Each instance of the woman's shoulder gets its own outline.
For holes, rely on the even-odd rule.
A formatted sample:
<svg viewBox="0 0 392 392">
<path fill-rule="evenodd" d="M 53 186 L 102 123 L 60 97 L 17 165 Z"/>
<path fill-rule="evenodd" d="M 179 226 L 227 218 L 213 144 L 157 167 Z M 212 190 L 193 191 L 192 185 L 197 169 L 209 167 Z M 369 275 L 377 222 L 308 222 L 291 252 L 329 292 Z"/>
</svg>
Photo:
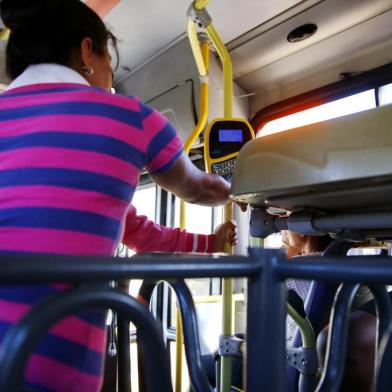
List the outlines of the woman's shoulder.
<svg viewBox="0 0 392 392">
<path fill-rule="evenodd" d="M 99 88 L 92 87 L 88 89 L 91 96 L 91 98 L 96 101 L 97 100 L 104 102 L 108 104 L 128 109 L 134 111 L 141 112 L 144 105 L 140 98 L 136 96 L 128 96 L 121 94 L 115 93 L 114 95 L 112 92 Z"/>
</svg>

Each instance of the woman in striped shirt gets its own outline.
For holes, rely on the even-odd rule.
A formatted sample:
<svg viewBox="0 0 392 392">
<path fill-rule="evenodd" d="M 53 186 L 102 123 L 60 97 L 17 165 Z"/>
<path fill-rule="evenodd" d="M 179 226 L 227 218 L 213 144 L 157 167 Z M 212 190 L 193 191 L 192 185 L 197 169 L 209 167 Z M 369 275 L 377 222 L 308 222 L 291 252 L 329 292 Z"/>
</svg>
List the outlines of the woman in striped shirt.
<svg viewBox="0 0 392 392">
<path fill-rule="evenodd" d="M 229 185 L 220 177 L 206 174 L 195 167 L 184 154 L 181 142 L 174 129 L 163 116 L 136 98 L 112 94 L 108 91 L 112 83 L 111 59 L 108 50 L 108 40 L 115 44 L 115 39 L 99 17 L 80 0 L 1 0 L 0 10 L 3 21 L 11 31 L 6 53 L 7 71 L 12 81 L 7 91 L 0 96 L 0 252 L 5 254 L 20 253 L 45 253 L 83 255 L 113 255 L 120 239 L 127 235 L 127 220 L 134 191 L 138 183 L 140 171 L 145 168 L 159 185 L 187 201 L 207 205 L 219 205 L 228 201 Z M 101 385 L 105 330 L 105 316 L 101 313 L 90 311 L 67 318 L 55 326 L 40 342 L 30 359 L 25 376 L 25 388 L 36 391 L 98 391 Z M 0 339 L 36 303 L 64 287 L 53 283 L 49 285 L 0 286 Z"/>
</svg>

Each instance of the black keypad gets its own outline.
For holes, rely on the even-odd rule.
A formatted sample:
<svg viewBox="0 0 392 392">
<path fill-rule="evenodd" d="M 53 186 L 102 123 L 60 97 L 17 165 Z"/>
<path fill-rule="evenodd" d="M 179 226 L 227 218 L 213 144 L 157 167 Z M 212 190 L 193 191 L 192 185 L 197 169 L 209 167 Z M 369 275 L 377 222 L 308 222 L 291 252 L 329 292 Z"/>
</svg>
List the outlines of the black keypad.
<svg viewBox="0 0 392 392">
<path fill-rule="evenodd" d="M 219 175 L 229 181 L 231 180 L 234 171 L 235 165 L 235 159 L 230 159 L 225 161 L 213 164 L 212 167 L 212 172 Z"/>
</svg>

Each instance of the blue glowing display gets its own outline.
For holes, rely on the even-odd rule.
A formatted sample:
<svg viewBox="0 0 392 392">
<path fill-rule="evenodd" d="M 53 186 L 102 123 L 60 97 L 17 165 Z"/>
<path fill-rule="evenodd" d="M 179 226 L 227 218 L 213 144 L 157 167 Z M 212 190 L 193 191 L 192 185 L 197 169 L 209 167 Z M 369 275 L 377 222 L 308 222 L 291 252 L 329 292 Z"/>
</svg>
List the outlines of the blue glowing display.
<svg viewBox="0 0 392 392">
<path fill-rule="evenodd" d="M 219 132 L 219 142 L 243 142 L 243 134 L 242 130 L 234 129 L 221 129 L 217 132 Z"/>
</svg>

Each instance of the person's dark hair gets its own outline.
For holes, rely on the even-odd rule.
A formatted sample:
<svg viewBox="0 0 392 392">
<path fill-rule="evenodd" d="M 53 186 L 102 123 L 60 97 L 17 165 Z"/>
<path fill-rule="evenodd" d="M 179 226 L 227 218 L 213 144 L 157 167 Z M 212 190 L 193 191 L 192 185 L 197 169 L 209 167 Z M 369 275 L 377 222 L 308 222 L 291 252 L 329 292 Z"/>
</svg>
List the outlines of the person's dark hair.
<svg viewBox="0 0 392 392">
<path fill-rule="evenodd" d="M 62 65 L 69 65 L 73 54 L 79 48 L 83 39 L 88 37 L 92 40 L 93 50 L 97 55 L 104 55 L 106 45 L 110 40 L 117 54 L 116 38 L 106 27 L 100 17 L 80 0 L 2 0 L 0 4 L 0 14 L 5 25 L 11 31 L 6 50 L 6 66 L 8 75 L 13 79 L 20 75 L 29 65 L 44 63 L 54 63 Z"/>
<path fill-rule="evenodd" d="M 311 243 L 312 251 L 317 252 L 323 252 L 334 240 L 331 236 L 327 235 L 322 235 L 324 236 L 311 236 L 310 239 Z"/>
</svg>

